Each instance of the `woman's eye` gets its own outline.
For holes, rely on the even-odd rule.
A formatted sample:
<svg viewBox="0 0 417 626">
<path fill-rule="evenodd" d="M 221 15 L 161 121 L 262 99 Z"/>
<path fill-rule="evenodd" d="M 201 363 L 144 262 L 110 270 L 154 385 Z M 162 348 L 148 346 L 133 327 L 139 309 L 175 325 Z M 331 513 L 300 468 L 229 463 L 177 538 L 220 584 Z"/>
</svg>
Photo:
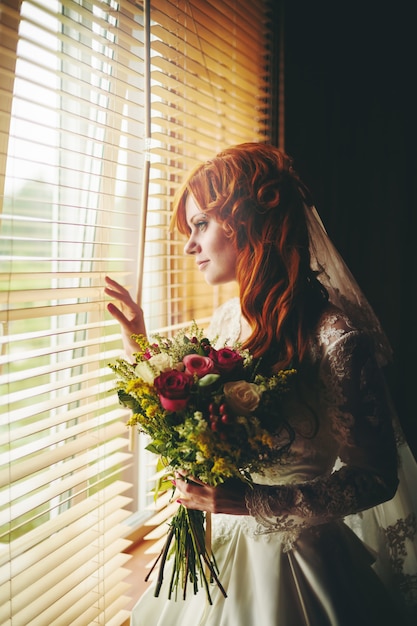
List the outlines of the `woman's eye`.
<svg viewBox="0 0 417 626">
<path fill-rule="evenodd" d="M 200 221 L 195 224 L 195 225 L 198 230 L 204 230 L 204 229 L 207 225 L 208 222 L 206 221 Z"/>
</svg>

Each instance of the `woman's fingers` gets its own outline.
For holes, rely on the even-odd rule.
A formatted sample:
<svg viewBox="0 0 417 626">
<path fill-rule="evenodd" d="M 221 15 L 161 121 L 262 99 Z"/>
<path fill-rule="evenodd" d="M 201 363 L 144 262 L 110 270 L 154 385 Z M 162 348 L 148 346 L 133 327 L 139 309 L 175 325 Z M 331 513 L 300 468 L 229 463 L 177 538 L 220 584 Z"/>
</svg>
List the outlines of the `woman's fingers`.
<svg viewBox="0 0 417 626">
<path fill-rule="evenodd" d="M 130 322 L 134 322 L 137 320 L 142 321 L 143 313 L 141 308 L 132 298 L 129 292 L 121 285 L 108 277 L 106 277 L 106 282 L 112 286 L 110 287 L 105 287 L 104 292 L 110 297 L 117 301 L 121 308 L 110 302 L 107 308 L 109 312 L 121 323 L 125 325 Z"/>
<path fill-rule="evenodd" d="M 212 487 L 195 478 L 191 478 L 180 472 L 176 472 L 175 477 L 175 485 L 178 491 L 178 502 L 191 509 L 207 511 L 214 513 L 225 513 L 235 515 L 247 515 L 248 513 L 246 506 L 245 495 L 245 486 L 242 480 L 231 480 L 217 487 Z"/>
<path fill-rule="evenodd" d="M 106 285 L 105 290 L 105 292 L 112 296 L 117 295 L 123 293 L 127 293 L 127 290 L 120 284 L 116 281 L 107 276 L 105 278 Z"/>
<path fill-rule="evenodd" d="M 184 483 L 187 484 L 203 486 L 208 486 L 208 485 L 197 478 L 183 473 L 180 471 L 176 471 L 175 474 L 176 481 L 180 480 Z"/>
<path fill-rule="evenodd" d="M 105 276 L 106 285 L 104 291 L 106 295 L 112 298 L 115 302 L 111 302 L 107 304 L 107 311 L 120 323 L 122 330 L 123 343 L 127 354 L 133 354 L 139 349 L 135 341 L 131 339 L 132 335 L 146 335 L 146 331 L 143 310 L 132 298 L 128 290 L 110 277 Z"/>
<path fill-rule="evenodd" d="M 106 286 L 104 290 L 106 294 L 110 297 L 115 299 L 121 302 L 121 304 L 133 310 L 139 308 L 132 298 L 128 290 L 121 285 L 106 276 L 106 282 L 112 286 Z"/>
<path fill-rule="evenodd" d="M 124 326 L 127 326 L 129 322 L 125 316 L 119 308 L 112 303 L 108 303 L 107 308 L 109 312 L 118 322 Z"/>
<path fill-rule="evenodd" d="M 113 286 L 111 287 L 115 289 L 118 291 L 126 291 L 126 289 L 119 283 L 110 277 L 109 276 L 105 276 L 105 280 L 107 284 Z"/>
</svg>

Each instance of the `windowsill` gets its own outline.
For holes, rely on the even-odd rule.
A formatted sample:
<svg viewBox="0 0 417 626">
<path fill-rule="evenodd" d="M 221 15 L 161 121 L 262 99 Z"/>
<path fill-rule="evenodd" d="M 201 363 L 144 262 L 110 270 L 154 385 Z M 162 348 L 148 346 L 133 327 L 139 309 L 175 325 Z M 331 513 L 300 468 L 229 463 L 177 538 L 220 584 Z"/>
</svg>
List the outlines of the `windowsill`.
<svg viewBox="0 0 417 626">
<path fill-rule="evenodd" d="M 132 557 L 129 560 L 124 566 L 129 572 L 124 579 L 130 586 L 126 594 L 129 600 L 125 608 L 130 614 L 133 608 L 139 599 L 151 584 L 151 581 L 146 582 L 145 579 L 158 555 L 152 551 L 153 546 L 158 540 L 147 536 L 158 526 L 153 517 L 148 515 L 144 516 L 142 515 L 140 519 L 140 524 L 133 516 L 131 520 L 132 524 L 130 533 L 126 536 L 131 542 L 130 546 L 124 552 Z M 130 619 L 127 619 L 122 626 L 130 626 Z"/>
<path fill-rule="evenodd" d="M 151 542 L 141 540 L 131 546 L 126 552 L 132 557 L 125 566 L 130 572 L 124 580 L 131 585 L 129 592 L 130 602 L 126 608 L 130 612 L 138 600 L 151 583 L 144 580 L 149 570 L 147 567 L 152 560 L 152 556 L 144 553 L 149 549 Z"/>
</svg>

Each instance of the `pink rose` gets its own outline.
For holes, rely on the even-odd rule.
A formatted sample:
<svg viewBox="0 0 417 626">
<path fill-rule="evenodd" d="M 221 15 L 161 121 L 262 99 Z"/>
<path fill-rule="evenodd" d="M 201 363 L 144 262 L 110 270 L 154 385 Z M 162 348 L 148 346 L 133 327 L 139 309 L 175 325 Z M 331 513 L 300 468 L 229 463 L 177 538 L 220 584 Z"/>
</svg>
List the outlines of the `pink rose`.
<svg viewBox="0 0 417 626">
<path fill-rule="evenodd" d="M 183 357 L 183 362 L 185 366 L 187 372 L 192 375 L 196 375 L 199 379 L 203 377 L 207 374 L 213 372 L 214 368 L 214 364 L 211 358 L 204 356 L 196 354 L 191 354 Z"/>
<path fill-rule="evenodd" d="M 189 373 L 176 370 L 164 371 L 154 380 L 154 384 L 159 394 L 160 401 L 163 407 L 169 411 L 180 411 L 186 408 L 189 400 L 190 392 L 193 382 L 193 378 Z"/>
<path fill-rule="evenodd" d="M 209 354 L 215 365 L 215 369 L 221 374 L 229 376 L 241 371 L 243 366 L 243 357 L 233 349 L 227 347 L 217 350 L 212 349 Z"/>
</svg>

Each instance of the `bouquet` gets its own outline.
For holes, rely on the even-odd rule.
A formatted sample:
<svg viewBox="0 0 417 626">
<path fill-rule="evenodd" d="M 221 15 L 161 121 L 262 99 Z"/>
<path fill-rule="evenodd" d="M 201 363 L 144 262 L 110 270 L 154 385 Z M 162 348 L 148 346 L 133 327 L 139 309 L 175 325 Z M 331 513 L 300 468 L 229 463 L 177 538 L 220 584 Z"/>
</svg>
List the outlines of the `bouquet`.
<svg viewBox="0 0 417 626">
<path fill-rule="evenodd" d="M 212 486 L 218 485 L 229 479 L 239 479 L 251 484 L 251 473 L 262 473 L 266 467 L 277 459 L 277 441 L 285 425 L 281 408 L 283 395 L 289 391 L 294 369 L 281 370 L 269 377 L 259 374 L 259 362 L 238 345 L 216 349 L 194 322 L 189 329 L 181 331 L 171 339 L 154 334 L 152 343 L 142 335 L 133 336 L 139 347 L 133 364 L 121 359 L 110 365 L 117 377 L 116 388 L 120 403 L 133 410 L 128 424 L 149 436 L 150 442 L 147 449 L 158 455 L 166 470 L 164 487 L 176 468 L 190 478 L 194 477 Z M 226 598 L 226 593 L 221 584 L 215 558 L 210 546 L 206 545 L 206 513 L 180 506 L 170 523 L 166 543 L 154 566 L 160 561 L 159 574 L 155 590 L 155 597 L 160 594 L 166 559 L 173 557 L 174 563 L 168 593 L 169 600 L 181 583 L 184 600 L 189 582 L 196 594 L 200 585 L 205 588 L 208 600 L 211 605 L 209 582 L 215 582 Z"/>
</svg>

